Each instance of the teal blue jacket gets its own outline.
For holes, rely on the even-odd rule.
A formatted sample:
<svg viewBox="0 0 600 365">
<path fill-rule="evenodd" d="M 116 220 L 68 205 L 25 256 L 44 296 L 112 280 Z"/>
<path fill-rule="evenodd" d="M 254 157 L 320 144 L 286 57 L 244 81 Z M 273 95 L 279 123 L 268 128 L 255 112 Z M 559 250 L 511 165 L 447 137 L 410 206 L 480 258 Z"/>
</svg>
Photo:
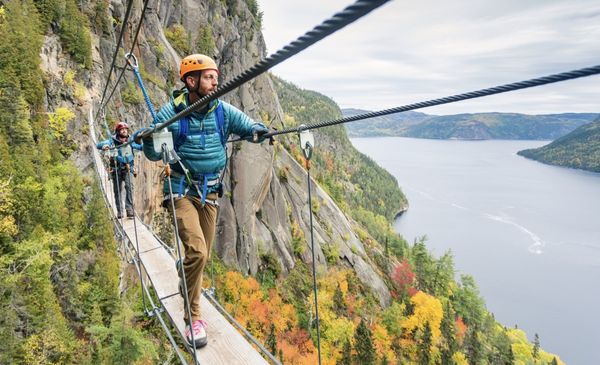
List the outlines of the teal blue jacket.
<svg viewBox="0 0 600 365">
<path fill-rule="evenodd" d="M 232 132 L 243 138 L 252 136 L 252 128 L 256 123 L 245 114 L 233 106 L 220 100 L 213 100 L 205 110 L 194 112 L 188 116 L 189 124 L 189 130 L 186 141 L 178 148 L 177 153 L 182 163 L 188 170 L 194 180 L 201 180 L 201 176 L 218 176 L 226 166 L 227 159 L 225 147 L 221 143 L 220 135 L 217 130 L 216 116 L 214 111 L 219 103 L 223 104 L 224 122 L 225 141 Z M 189 104 L 187 90 L 175 90 L 171 101 L 162 107 L 158 114 L 158 122 L 162 123 L 186 108 Z M 183 183 L 180 177 L 184 172 L 181 166 L 177 163 L 171 164 L 171 168 L 179 177 L 172 176 L 171 180 L 174 194 L 185 194 L 198 196 L 198 189 Z M 161 154 L 154 150 L 152 138 L 144 138 L 143 150 L 146 157 L 153 162 L 161 159 Z M 177 121 L 166 128 L 172 133 L 174 142 L 179 134 L 179 121 Z M 219 186 L 209 186 L 208 193 L 216 192 Z M 167 183 L 165 180 L 164 191 L 166 195 L 169 191 Z"/>
<path fill-rule="evenodd" d="M 104 140 L 97 143 L 96 148 L 102 150 L 104 146 L 114 147 L 118 147 L 125 142 L 120 141 L 116 135 L 112 135 L 110 139 Z M 116 157 L 116 161 L 121 164 L 128 164 L 133 168 L 134 160 L 134 156 L 130 154 L 125 157 L 120 149 L 118 149 L 118 154 Z M 142 145 L 133 142 L 133 136 L 129 136 L 127 142 L 131 142 L 130 146 L 135 150 L 142 150 Z M 110 165 L 113 165 L 112 161 Z"/>
</svg>

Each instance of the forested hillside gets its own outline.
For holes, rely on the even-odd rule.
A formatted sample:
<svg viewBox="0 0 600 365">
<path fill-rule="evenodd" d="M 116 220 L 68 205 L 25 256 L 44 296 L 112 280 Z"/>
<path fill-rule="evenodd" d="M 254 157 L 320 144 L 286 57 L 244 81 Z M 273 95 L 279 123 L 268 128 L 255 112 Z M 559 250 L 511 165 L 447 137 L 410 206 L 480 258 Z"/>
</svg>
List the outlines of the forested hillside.
<svg viewBox="0 0 600 365">
<path fill-rule="evenodd" d="M 0 364 L 176 364 L 176 359 L 154 317 L 145 316 L 141 303 L 140 288 L 131 266 L 120 254 L 111 222 L 89 160 L 90 135 L 83 118 L 91 107 L 90 94 L 98 96 L 97 80 L 104 78 L 114 46 L 115 30 L 122 24 L 125 4 L 118 1 L 30 0 L 1 0 L 0 9 L 0 235 Z M 531 344 L 521 330 L 504 328 L 488 313 L 473 278 L 464 274 L 457 283 L 451 253 L 433 258 L 423 240 L 408 244 L 392 230 L 391 221 L 407 204 L 393 177 L 353 149 L 341 127 L 318 131 L 313 171 L 316 179 L 344 212 L 326 221 L 323 211 L 336 211 L 326 199 L 317 200 L 310 208 L 324 232 L 319 243 L 326 262 L 319 262 L 318 274 L 322 353 L 325 364 L 562 364 L 558 358 L 541 350 L 539 342 Z M 214 256 L 217 295 L 227 309 L 285 364 L 316 364 L 316 341 L 306 227 L 299 222 L 305 207 L 283 202 L 284 208 L 277 212 L 288 225 L 279 230 L 270 230 L 267 206 L 276 204 L 272 189 L 279 187 L 301 197 L 300 180 L 292 171 L 302 171 L 300 152 L 292 135 L 273 147 L 237 145 L 232 150 L 230 192 L 222 199 L 221 218 L 234 217 L 219 226 L 221 238 Z M 234 74 L 265 51 L 259 36 L 260 14 L 256 0 L 195 0 L 213 18 L 215 25 L 195 16 L 183 27 L 185 4 L 158 4 L 153 18 L 159 29 L 146 28 L 138 51 L 153 100 L 164 101 L 174 79 L 171 71 L 176 68 L 159 36 L 164 31 L 176 52 L 223 49 L 217 56 L 226 78 Z M 287 126 L 339 117 L 339 109 L 331 100 L 274 78 Z M 268 90 L 269 79 L 258 79 L 231 97 L 236 105 L 254 117 L 269 120 L 279 106 Z M 109 123 L 129 115 L 140 126 L 147 115 L 140 112 L 141 96 L 129 75 L 108 111 Z M 245 172 L 258 169 L 258 163 L 249 168 L 245 161 L 262 157 L 273 164 L 265 166 L 265 175 L 277 181 L 268 184 L 259 209 L 251 210 L 244 199 Z M 137 201 L 146 198 L 144 208 L 150 210 L 160 183 L 147 174 L 146 185 L 136 185 Z M 389 300 L 373 289 L 365 273 L 384 281 Z M 351 217 L 350 230 L 340 238 L 340 227 L 348 222 L 344 215 Z M 254 227 L 265 227 L 260 236 L 248 231 Z M 46 71 L 54 65 L 58 76 Z M 253 219 L 252 225 L 235 224 Z M 168 18 L 158 22 L 158 12 Z"/>
<path fill-rule="evenodd" d="M 334 200 L 357 220 L 364 224 L 374 235 L 377 230 L 375 221 L 383 219 L 390 221 L 407 208 L 409 204 L 401 191 L 395 178 L 369 158 L 355 149 L 350 142 L 342 125 L 315 130 L 316 146 L 314 158 L 315 177 Z M 272 76 L 279 98 L 280 103 L 285 113 L 285 126 L 290 127 L 341 118 L 341 109 L 329 98 L 316 92 L 302 89 L 277 77 Z M 298 155 L 300 152 L 295 143 L 295 138 L 286 140 L 288 147 L 292 153 Z M 384 236 L 380 235 L 382 243 Z"/>
<path fill-rule="evenodd" d="M 519 155 L 548 164 L 596 172 L 600 172 L 600 119 L 597 119 L 595 122 L 585 125 L 545 146 L 538 148 L 519 151 Z"/>
<path fill-rule="evenodd" d="M 40 55 L 44 34 L 54 28 L 80 72 L 92 68 L 89 23 L 95 19 L 95 14 L 83 14 L 75 0 L 33 1 L 10 0 L 0 2 L 0 150 L 0 303 L 0 364 L 131 364 L 142 359 L 152 362 L 171 356 L 149 331 L 141 331 L 150 324 L 140 313 L 139 292 L 135 283 L 124 281 L 119 288 L 120 263 L 111 223 L 95 178 L 82 175 L 71 157 L 79 148 L 77 141 L 87 132 L 73 128 L 75 115 L 68 107 L 47 104 L 47 79 L 40 67 Z M 75 71 L 66 77 L 67 87 L 62 91 L 65 98 L 75 100 L 82 97 L 80 84 L 74 81 Z"/>
<path fill-rule="evenodd" d="M 481 113 L 449 115 L 429 115 L 424 113 L 406 112 L 346 124 L 349 137 L 396 136 L 436 139 L 465 139 L 469 140 L 492 139 L 510 139 L 551 140 L 562 136 L 572 131 L 576 128 L 592 121 L 598 116 L 593 113 L 571 113 L 540 115 L 530 115 L 514 113 Z M 368 112 L 359 109 L 344 109 L 343 114 L 349 116 Z"/>
</svg>

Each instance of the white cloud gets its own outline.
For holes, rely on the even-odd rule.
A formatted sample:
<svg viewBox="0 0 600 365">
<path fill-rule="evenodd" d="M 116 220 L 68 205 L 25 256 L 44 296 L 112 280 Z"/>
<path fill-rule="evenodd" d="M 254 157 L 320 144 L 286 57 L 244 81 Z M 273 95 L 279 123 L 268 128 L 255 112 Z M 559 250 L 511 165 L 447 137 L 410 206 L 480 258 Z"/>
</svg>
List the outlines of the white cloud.
<svg viewBox="0 0 600 365">
<path fill-rule="evenodd" d="M 274 68 L 273 72 L 303 88 L 315 90 L 331 97 L 343 107 L 356 107 L 377 110 L 545 75 L 600 64 L 600 2 L 589 0 L 486 1 L 476 0 L 437 1 L 429 0 L 408 0 L 391 2 Z M 449 113 L 491 111 L 509 111 L 529 113 L 580 112 L 599 112 L 600 75 L 585 79 L 566 82 L 507 95 L 495 96 L 423 110 L 429 113 Z M 270 52 L 274 52 L 351 3 L 339 0 L 290 2 L 261 0 L 259 5 L 264 12 L 263 31 Z"/>
</svg>

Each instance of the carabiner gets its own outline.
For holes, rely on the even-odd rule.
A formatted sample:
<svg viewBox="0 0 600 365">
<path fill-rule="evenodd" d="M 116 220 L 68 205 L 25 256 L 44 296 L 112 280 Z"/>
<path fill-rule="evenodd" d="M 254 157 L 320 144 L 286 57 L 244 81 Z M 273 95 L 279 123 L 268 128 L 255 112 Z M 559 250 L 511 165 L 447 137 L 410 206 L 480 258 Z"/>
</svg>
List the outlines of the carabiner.
<svg viewBox="0 0 600 365">
<path fill-rule="evenodd" d="M 128 65 L 132 67 L 134 69 L 138 69 L 138 61 L 134 54 L 130 53 L 127 53 L 125 56 L 126 61 Z M 133 62 L 130 60 L 133 59 Z"/>
</svg>

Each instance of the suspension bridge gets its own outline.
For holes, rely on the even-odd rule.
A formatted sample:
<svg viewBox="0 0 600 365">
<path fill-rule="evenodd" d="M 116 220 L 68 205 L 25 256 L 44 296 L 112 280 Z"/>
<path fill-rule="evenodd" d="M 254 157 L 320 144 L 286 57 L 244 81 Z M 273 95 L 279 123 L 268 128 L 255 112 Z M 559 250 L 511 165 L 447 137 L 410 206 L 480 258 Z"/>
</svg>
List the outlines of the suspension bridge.
<svg viewBox="0 0 600 365">
<path fill-rule="evenodd" d="M 152 232 L 138 217 L 117 219 L 114 194 L 112 192 L 112 184 L 109 180 L 109 175 L 105 168 L 101 152 L 92 147 L 95 166 L 107 204 L 113 215 L 115 224 L 126 246 L 124 249 L 130 253 L 131 259 L 135 261 L 142 285 L 151 287 L 158 299 L 158 303 L 150 303 L 150 309 L 146 312 L 158 316 L 166 315 L 172 324 L 177 334 L 183 339 L 185 324 L 183 320 L 184 302 L 178 291 L 179 278 L 176 271 L 175 260 L 170 248 L 158 239 Z M 235 329 L 209 298 L 210 294 L 206 293 L 201 299 L 203 314 L 208 323 L 209 345 L 195 351 L 200 363 L 207 364 L 257 364 L 269 364 L 244 336 Z M 96 135 L 91 109 L 90 108 L 89 125 L 92 137 Z M 152 296 L 146 296 L 148 301 L 152 300 Z"/>
<path fill-rule="evenodd" d="M 184 334 L 184 300 L 179 294 L 177 273 L 173 251 L 155 236 L 152 232 L 136 215 L 133 219 L 114 219 L 116 229 L 124 242 L 122 255 L 135 264 L 143 291 L 144 306 L 147 315 L 157 317 L 182 363 L 187 363 L 173 334 L 180 339 L 197 364 L 279 364 L 278 360 L 271 354 L 222 308 L 210 292 L 205 290 L 201 300 L 203 315 L 209 324 L 207 329 L 209 345 L 197 351 L 188 346 Z M 360 0 L 333 16 L 274 54 L 265 58 L 163 123 L 157 123 L 155 110 L 146 93 L 136 62 L 132 63 L 129 58 L 134 49 L 149 0 L 145 1 L 131 50 L 113 88 L 106 97 L 118 51 L 121 46 L 122 34 L 128 19 L 133 1 L 130 0 L 117 46 L 96 115 L 90 109 L 89 126 L 95 144 L 96 135 L 95 122 L 104 112 L 126 70 L 130 68 L 134 71 L 156 125 L 139 132 L 141 137 L 146 137 L 169 126 L 184 117 L 207 106 L 212 101 L 260 75 L 277 65 L 384 4 L 388 0 Z M 306 145 L 302 135 L 309 130 L 396 113 L 539 86 L 599 74 L 600 65 L 459 94 L 359 115 L 266 133 L 265 137 L 298 132 L 301 136 L 301 145 L 308 161 L 313 146 L 312 142 Z M 94 149 L 93 157 L 108 207 L 116 218 L 115 202 L 100 151 Z M 319 353 L 319 365 L 321 361 L 320 354 L 316 283 L 314 275 L 314 244 L 311 233 L 311 244 L 313 248 L 313 274 L 317 337 L 317 349 Z M 310 207 L 310 171 L 307 164 L 309 191 L 308 207 Z M 119 148 L 127 147 L 131 142 L 122 144 Z M 108 129 L 104 120 L 104 126 L 108 134 Z M 167 316 L 168 324 L 162 316 Z"/>
</svg>

